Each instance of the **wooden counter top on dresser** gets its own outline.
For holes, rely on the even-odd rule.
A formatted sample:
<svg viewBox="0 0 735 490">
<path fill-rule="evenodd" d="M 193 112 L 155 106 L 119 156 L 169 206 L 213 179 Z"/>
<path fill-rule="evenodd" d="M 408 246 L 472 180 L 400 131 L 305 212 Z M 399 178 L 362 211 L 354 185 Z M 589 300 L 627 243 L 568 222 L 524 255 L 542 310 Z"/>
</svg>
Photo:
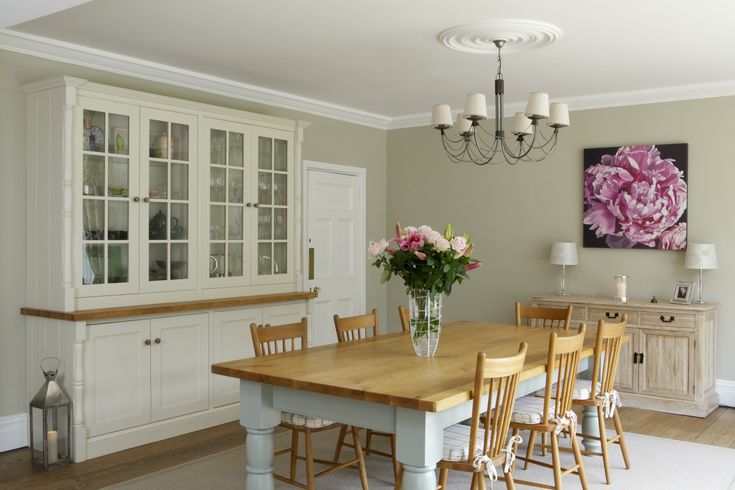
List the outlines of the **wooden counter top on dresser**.
<svg viewBox="0 0 735 490">
<path fill-rule="evenodd" d="M 590 330 L 595 331 L 598 320 L 615 321 L 624 314 L 628 315 L 628 332 L 632 341 L 622 346 L 616 385 L 617 389 L 624 393 L 623 403 L 628 406 L 701 417 L 705 417 L 717 407 L 719 402 L 715 387 L 716 337 L 718 304 L 676 304 L 667 302 L 651 303 L 647 300 L 633 299 L 625 303 L 617 303 L 611 298 L 583 296 L 537 295 L 528 298 L 533 304 L 559 306 L 572 304 L 574 321 L 585 322 Z"/>
</svg>

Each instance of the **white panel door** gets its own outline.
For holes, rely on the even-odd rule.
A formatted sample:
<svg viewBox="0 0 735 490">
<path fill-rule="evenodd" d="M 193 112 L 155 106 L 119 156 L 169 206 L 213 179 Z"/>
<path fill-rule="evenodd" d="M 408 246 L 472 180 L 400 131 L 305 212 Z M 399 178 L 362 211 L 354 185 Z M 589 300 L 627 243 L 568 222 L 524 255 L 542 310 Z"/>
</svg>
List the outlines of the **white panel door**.
<svg viewBox="0 0 735 490">
<path fill-rule="evenodd" d="M 207 409 L 209 405 L 208 401 L 209 389 L 208 314 L 197 314 L 156 319 L 151 320 L 151 420 L 156 421 Z"/>
<path fill-rule="evenodd" d="M 358 175 L 314 168 L 307 168 L 307 256 L 306 263 L 307 287 L 320 287 L 319 298 L 315 298 L 310 327 L 310 343 L 315 346 L 337 342 L 332 315 L 348 316 L 365 313 L 364 298 L 364 248 L 364 199 L 361 179 Z"/>
<path fill-rule="evenodd" d="M 150 321 L 128 321 L 122 322 L 88 326 L 88 337 L 85 361 L 85 372 L 89 378 L 85 381 L 86 418 L 87 436 L 94 436 L 145 424 L 150 422 L 150 363 L 151 347 L 146 341 L 150 340 Z"/>
<path fill-rule="evenodd" d="M 259 326 L 262 322 L 262 308 L 249 308 L 229 311 L 218 311 L 213 314 L 213 342 L 212 363 L 216 363 L 253 357 L 254 353 L 250 331 L 250 325 L 254 323 Z M 213 407 L 239 402 L 239 379 L 212 374 L 213 390 Z"/>
</svg>

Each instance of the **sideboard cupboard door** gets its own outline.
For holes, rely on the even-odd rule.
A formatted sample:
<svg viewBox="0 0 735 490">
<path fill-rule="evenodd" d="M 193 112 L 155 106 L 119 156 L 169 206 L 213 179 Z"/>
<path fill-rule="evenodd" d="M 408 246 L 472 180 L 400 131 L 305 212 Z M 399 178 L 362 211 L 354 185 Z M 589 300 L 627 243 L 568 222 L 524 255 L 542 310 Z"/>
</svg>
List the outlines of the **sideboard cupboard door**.
<svg viewBox="0 0 735 490">
<path fill-rule="evenodd" d="M 208 314 L 198 314 L 154 319 L 150 323 L 151 341 L 151 420 L 156 421 L 207 409 L 209 404 Z"/>
<path fill-rule="evenodd" d="M 641 328 L 639 332 L 638 352 L 640 352 L 638 365 L 639 381 L 638 392 L 642 395 L 648 395 L 682 399 L 694 399 L 695 354 L 693 334 L 677 331 Z"/>
<path fill-rule="evenodd" d="M 254 352 L 250 331 L 250 326 L 253 322 L 257 325 L 262 325 L 262 307 L 222 311 L 213 312 L 212 333 L 212 363 L 216 363 L 254 357 Z M 213 392 L 213 406 L 215 407 L 238 402 L 240 396 L 239 381 L 233 378 L 212 374 Z"/>
<path fill-rule="evenodd" d="M 87 378 L 85 386 L 85 419 L 89 437 L 150 423 L 151 392 L 150 387 L 150 357 L 151 353 L 149 321 L 141 320 L 87 326 L 88 338 L 85 359 L 85 371 Z"/>
<path fill-rule="evenodd" d="M 616 389 L 622 392 L 636 393 L 638 388 L 638 377 L 637 366 L 633 358 L 634 352 L 637 352 L 638 337 L 638 329 L 626 328 L 626 335 L 630 338 L 629 342 L 625 342 L 621 346 L 619 357 L 618 368 L 615 385 Z"/>
<path fill-rule="evenodd" d="M 141 183 L 140 222 L 141 292 L 168 291 L 194 289 L 196 276 L 197 216 L 196 210 L 197 152 L 197 118 L 191 115 L 142 107 L 140 112 L 141 122 L 140 177 Z"/>
</svg>

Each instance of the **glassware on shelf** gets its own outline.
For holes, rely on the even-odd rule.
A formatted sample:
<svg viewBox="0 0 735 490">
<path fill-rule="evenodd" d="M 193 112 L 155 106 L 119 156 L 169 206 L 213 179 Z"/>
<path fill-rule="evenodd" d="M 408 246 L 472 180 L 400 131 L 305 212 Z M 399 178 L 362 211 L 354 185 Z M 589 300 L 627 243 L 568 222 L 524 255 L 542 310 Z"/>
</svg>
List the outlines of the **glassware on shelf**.
<svg viewBox="0 0 735 490">
<path fill-rule="evenodd" d="M 229 202 L 234 203 L 243 203 L 243 171 L 236 169 L 230 169 L 228 183 L 229 181 Z"/>
<path fill-rule="evenodd" d="M 108 221 L 107 240 L 128 240 L 129 220 L 129 210 L 127 201 L 110 201 L 108 204 Z"/>
<path fill-rule="evenodd" d="M 243 208 L 239 206 L 234 206 L 230 205 L 228 213 L 228 240 L 243 240 Z"/>
<path fill-rule="evenodd" d="M 166 280 L 168 276 L 168 255 L 167 244 L 163 243 L 151 243 L 149 246 L 149 281 L 157 281 Z"/>
<path fill-rule="evenodd" d="M 228 263 L 227 265 L 228 277 L 237 277 L 243 275 L 243 244 L 238 242 L 228 244 Z"/>
<path fill-rule="evenodd" d="M 126 157 L 108 157 L 108 196 L 113 197 L 129 197 L 129 161 Z"/>
<path fill-rule="evenodd" d="M 283 174 L 274 174 L 273 179 L 273 203 L 276 205 L 287 205 L 287 175 Z"/>
<path fill-rule="evenodd" d="M 222 130 L 214 129 L 210 129 L 210 163 L 214 165 L 225 165 L 226 145 L 226 138 L 227 132 Z"/>
<path fill-rule="evenodd" d="M 210 201 L 215 202 L 220 202 L 224 203 L 226 200 L 226 178 L 225 169 L 221 168 L 210 168 Z"/>
<path fill-rule="evenodd" d="M 172 200 L 188 200 L 188 191 L 189 181 L 188 177 L 189 173 L 189 164 L 171 163 L 171 181 L 170 183 L 171 191 L 170 195 Z"/>
<path fill-rule="evenodd" d="M 229 132 L 229 165 L 236 167 L 243 167 L 244 149 L 244 137 L 243 133 Z"/>
<path fill-rule="evenodd" d="M 258 207 L 258 240 L 272 240 L 272 223 L 271 208 Z"/>
<path fill-rule="evenodd" d="M 108 247 L 108 283 L 121 283 L 128 282 L 128 244 L 110 244 Z"/>
<path fill-rule="evenodd" d="M 105 121 L 106 113 L 98 111 L 84 110 L 83 115 L 83 151 L 101 152 L 105 152 Z"/>
<path fill-rule="evenodd" d="M 171 160 L 188 161 L 189 159 L 189 126 L 185 124 L 171 123 Z"/>
<path fill-rule="evenodd" d="M 278 243 L 273 243 L 273 274 L 285 274 L 287 271 L 287 243 L 283 242 Z"/>
<path fill-rule="evenodd" d="M 215 278 L 224 277 L 225 257 L 225 243 L 212 243 L 210 246 L 209 271 L 209 278 Z"/>
<path fill-rule="evenodd" d="M 83 196 L 104 196 L 105 168 L 105 160 L 104 156 L 93 155 L 85 154 L 83 158 Z"/>
<path fill-rule="evenodd" d="M 188 278 L 188 243 L 171 243 L 171 280 L 178 280 Z"/>
<path fill-rule="evenodd" d="M 148 195 L 150 199 L 166 199 L 168 196 L 168 162 L 153 161 L 149 161 L 149 186 Z"/>
<path fill-rule="evenodd" d="M 273 273 L 274 269 L 274 265 L 272 257 L 272 244 L 269 242 L 262 242 L 258 244 L 258 261 L 257 267 L 258 271 L 258 275 L 269 275 Z"/>
<path fill-rule="evenodd" d="M 258 138 L 258 169 L 271 170 L 272 168 L 272 159 L 273 151 L 272 153 L 273 138 L 261 137 Z"/>
<path fill-rule="evenodd" d="M 273 235 L 274 239 L 279 240 L 287 240 L 287 208 L 274 208 L 274 225 L 273 227 L 274 231 Z"/>
<path fill-rule="evenodd" d="M 273 170 L 285 172 L 288 170 L 287 161 L 288 163 L 288 158 L 287 141 L 278 139 L 274 139 L 274 159 Z"/>
<path fill-rule="evenodd" d="M 83 199 L 83 240 L 104 240 L 105 220 L 105 205 L 104 200 L 94 199 Z"/>
</svg>

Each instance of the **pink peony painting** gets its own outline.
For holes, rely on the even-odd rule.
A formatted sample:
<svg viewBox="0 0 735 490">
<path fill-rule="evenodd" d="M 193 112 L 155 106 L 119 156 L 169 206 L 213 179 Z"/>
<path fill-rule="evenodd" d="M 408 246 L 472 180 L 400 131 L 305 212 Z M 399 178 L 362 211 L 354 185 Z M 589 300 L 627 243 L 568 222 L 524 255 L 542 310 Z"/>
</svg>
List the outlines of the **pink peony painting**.
<svg viewBox="0 0 735 490">
<path fill-rule="evenodd" d="M 685 250 L 687 245 L 687 194 L 688 144 L 666 144 L 662 145 L 641 145 L 584 149 L 584 188 L 583 247 L 614 248 L 636 248 L 670 250 Z"/>
</svg>

